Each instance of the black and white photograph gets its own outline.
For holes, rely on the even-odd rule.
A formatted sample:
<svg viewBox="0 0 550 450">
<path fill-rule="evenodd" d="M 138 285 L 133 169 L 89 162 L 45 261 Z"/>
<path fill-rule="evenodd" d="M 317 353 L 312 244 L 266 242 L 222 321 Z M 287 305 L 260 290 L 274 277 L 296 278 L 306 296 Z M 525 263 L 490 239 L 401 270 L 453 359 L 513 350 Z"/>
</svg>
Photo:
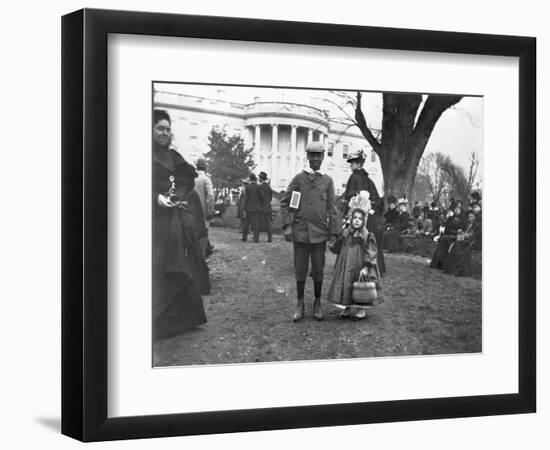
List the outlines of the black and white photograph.
<svg viewBox="0 0 550 450">
<path fill-rule="evenodd" d="M 542 2 L 489 3 L 470 0 L 450 4 L 431 0 L 382 2 L 252 1 L 149 2 L 141 0 L 31 2 L 7 2 L 2 14 L 4 133 L 2 168 L 2 300 L 2 449 L 75 449 L 91 442 L 94 448 L 266 450 L 364 448 L 432 450 L 549 449 L 550 391 L 542 385 L 550 373 L 548 312 L 548 213 L 550 152 L 542 150 L 550 138 L 542 113 L 549 110 L 550 30 Z"/>
<path fill-rule="evenodd" d="M 381 92 L 369 90 L 288 88 L 284 87 L 186 83 L 182 81 L 153 81 L 152 86 L 152 260 L 153 367 L 333 360 L 363 358 L 483 353 L 482 241 L 484 97 L 479 95 L 429 92 Z"/>
</svg>

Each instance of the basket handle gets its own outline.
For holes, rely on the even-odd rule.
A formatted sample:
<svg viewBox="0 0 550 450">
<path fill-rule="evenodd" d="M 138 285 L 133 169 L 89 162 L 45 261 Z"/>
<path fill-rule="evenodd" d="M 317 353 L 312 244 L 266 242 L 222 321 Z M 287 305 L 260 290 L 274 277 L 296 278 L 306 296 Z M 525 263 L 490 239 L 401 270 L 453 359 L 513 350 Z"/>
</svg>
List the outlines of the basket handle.
<svg viewBox="0 0 550 450">
<path fill-rule="evenodd" d="M 359 282 L 366 282 L 370 281 L 370 277 L 367 275 L 361 273 L 359 276 Z"/>
</svg>

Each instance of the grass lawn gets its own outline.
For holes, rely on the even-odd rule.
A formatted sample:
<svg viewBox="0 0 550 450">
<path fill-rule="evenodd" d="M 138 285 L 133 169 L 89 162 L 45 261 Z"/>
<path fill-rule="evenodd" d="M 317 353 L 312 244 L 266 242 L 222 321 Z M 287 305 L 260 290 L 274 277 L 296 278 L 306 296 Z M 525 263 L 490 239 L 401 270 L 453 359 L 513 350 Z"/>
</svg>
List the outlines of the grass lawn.
<svg viewBox="0 0 550 450">
<path fill-rule="evenodd" d="M 295 283 L 292 259 L 292 244 L 285 242 L 281 236 L 275 235 L 272 243 L 267 243 L 265 233 L 261 235 L 261 243 L 241 242 L 238 229 L 215 227 L 210 229 L 210 239 L 216 249 L 210 258 L 211 295 L 203 297 L 208 322 L 202 326 L 172 338 L 155 342 L 153 352 L 154 366 L 238 363 L 253 362 L 311 360 L 364 357 L 468 353 L 481 351 L 482 322 L 481 283 L 480 279 L 455 277 L 429 268 L 427 257 L 408 254 L 385 254 L 387 271 L 383 279 L 385 303 L 368 310 L 368 319 L 356 322 L 340 319 L 338 310 L 323 300 L 325 319 L 319 323 L 312 318 L 313 286 L 311 279 L 306 282 L 306 316 L 299 324 L 291 321 L 295 305 Z M 328 251 L 323 292 L 327 293 L 336 257 Z"/>
</svg>

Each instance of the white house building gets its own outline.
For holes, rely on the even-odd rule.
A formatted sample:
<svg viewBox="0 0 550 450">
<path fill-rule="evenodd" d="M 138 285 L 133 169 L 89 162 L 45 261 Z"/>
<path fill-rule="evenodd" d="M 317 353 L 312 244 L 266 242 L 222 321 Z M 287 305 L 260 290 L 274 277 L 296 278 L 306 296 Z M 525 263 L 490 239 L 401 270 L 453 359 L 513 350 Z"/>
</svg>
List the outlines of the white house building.
<svg viewBox="0 0 550 450">
<path fill-rule="evenodd" d="M 304 104 L 276 101 L 263 101 L 257 96 L 252 103 L 237 103 L 224 99 L 223 90 L 219 90 L 216 98 L 208 98 L 158 90 L 154 92 L 154 108 L 161 108 L 167 110 L 172 118 L 173 144 L 186 160 L 193 163 L 209 151 L 208 137 L 213 126 L 224 128 L 229 135 L 239 135 L 243 137 L 246 148 L 252 148 L 256 174 L 262 171 L 266 172 L 271 180 L 271 187 L 277 191 L 284 190 L 294 175 L 304 168 L 307 163 L 305 148 L 308 142 L 317 141 L 324 143 L 326 151 L 322 169 L 334 179 L 337 195 L 342 193 L 350 174 L 349 164 L 345 161 L 350 151 L 360 148 L 364 150 L 367 156 L 365 168 L 375 183 L 380 192 L 382 192 L 382 174 L 378 158 L 363 136 L 354 128 L 330 118 L 328 111 Z"/>
</svg>

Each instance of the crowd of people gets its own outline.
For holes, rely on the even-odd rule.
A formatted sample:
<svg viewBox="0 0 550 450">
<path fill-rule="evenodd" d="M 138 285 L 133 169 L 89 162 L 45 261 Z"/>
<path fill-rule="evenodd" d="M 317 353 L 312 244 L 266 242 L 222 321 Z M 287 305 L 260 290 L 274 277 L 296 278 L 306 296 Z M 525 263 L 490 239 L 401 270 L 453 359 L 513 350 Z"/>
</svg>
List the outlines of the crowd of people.
<svg viewBox="0 0 550 450">
<path fill-rule="evenodd" d="M 297 304 L 292 320 L 297 323 L 305 317 L 304 291 L 308 276 L 312 277 L 314 295 L 312 312 L 315 320 L 324 320 L 321 304 L 326 249 L 338 255 L 326 299 L 341 310 L 340 318 L 358 320 L 366 318 L 366 308 L 383 302 L 382 278 L 386 270 L 384 251 L 398 251 L 402 235 L 426 236 L 438 242 L 430 266 L 454 275 L 467 276 L 471 275 L 470 250 L 481 248 L 481 197 L 474 192 L 468 209 L 463 208 L 461 200 L 453 201 L 448 209 L 439 206 L 415 203 L 411 210 L 405 197 L 398 199 L 392 196 L 387 197 L 387 209 L 373 182 L 363 167 L 366 157 L 361 149 L 348 154 L 351 173 L 344 193 L 338 203 L 332 178 L 320 170 L 326 148 L 319 142 L 310 142 L 306 147 L 308 167 L 294 176 L 280 200 L 284 239 L 292 243 Z M 154 334 L 156 338 L 167 337 L 207 322 L 201 296 L 210 292 L 207 258 L 214 248 L 209 240 L 209 222 L 220 208 L 214 200 L 212 181 L 206 171 L 206 160 L 200 159 L 193 166 L 171 147 L 172 137 L 170 116 L 163 110 L 155 110 L 153 124 L 153 292 Z M 252 173 L 242 183 L 238 206 L 242 227 L 241 241 L 247 241 L 250 232 L 255 243 L 260 242 L 260 232 L 266 232 L 268 242 L 272 242 L 273 194 L 266 172 L 259 172 L 258 177 Z"/>
<path fill-rule="evenodd" d="M 478 194 L 473 197 L 468 209 L 464 208 L 461 201 L 452 201 L 450 207 L 446 212 L 440 226 L 439 234 L 433 238 L 437 241 L 437 247 L 432 257 L 430 267 L 440 269 L 447 273 L 458 276 L 471 276 L 472 272 L 471 265 L 471 250 L 481 250 L 482 238 L 482 219 L 481 198 Z"/>
</svg>

